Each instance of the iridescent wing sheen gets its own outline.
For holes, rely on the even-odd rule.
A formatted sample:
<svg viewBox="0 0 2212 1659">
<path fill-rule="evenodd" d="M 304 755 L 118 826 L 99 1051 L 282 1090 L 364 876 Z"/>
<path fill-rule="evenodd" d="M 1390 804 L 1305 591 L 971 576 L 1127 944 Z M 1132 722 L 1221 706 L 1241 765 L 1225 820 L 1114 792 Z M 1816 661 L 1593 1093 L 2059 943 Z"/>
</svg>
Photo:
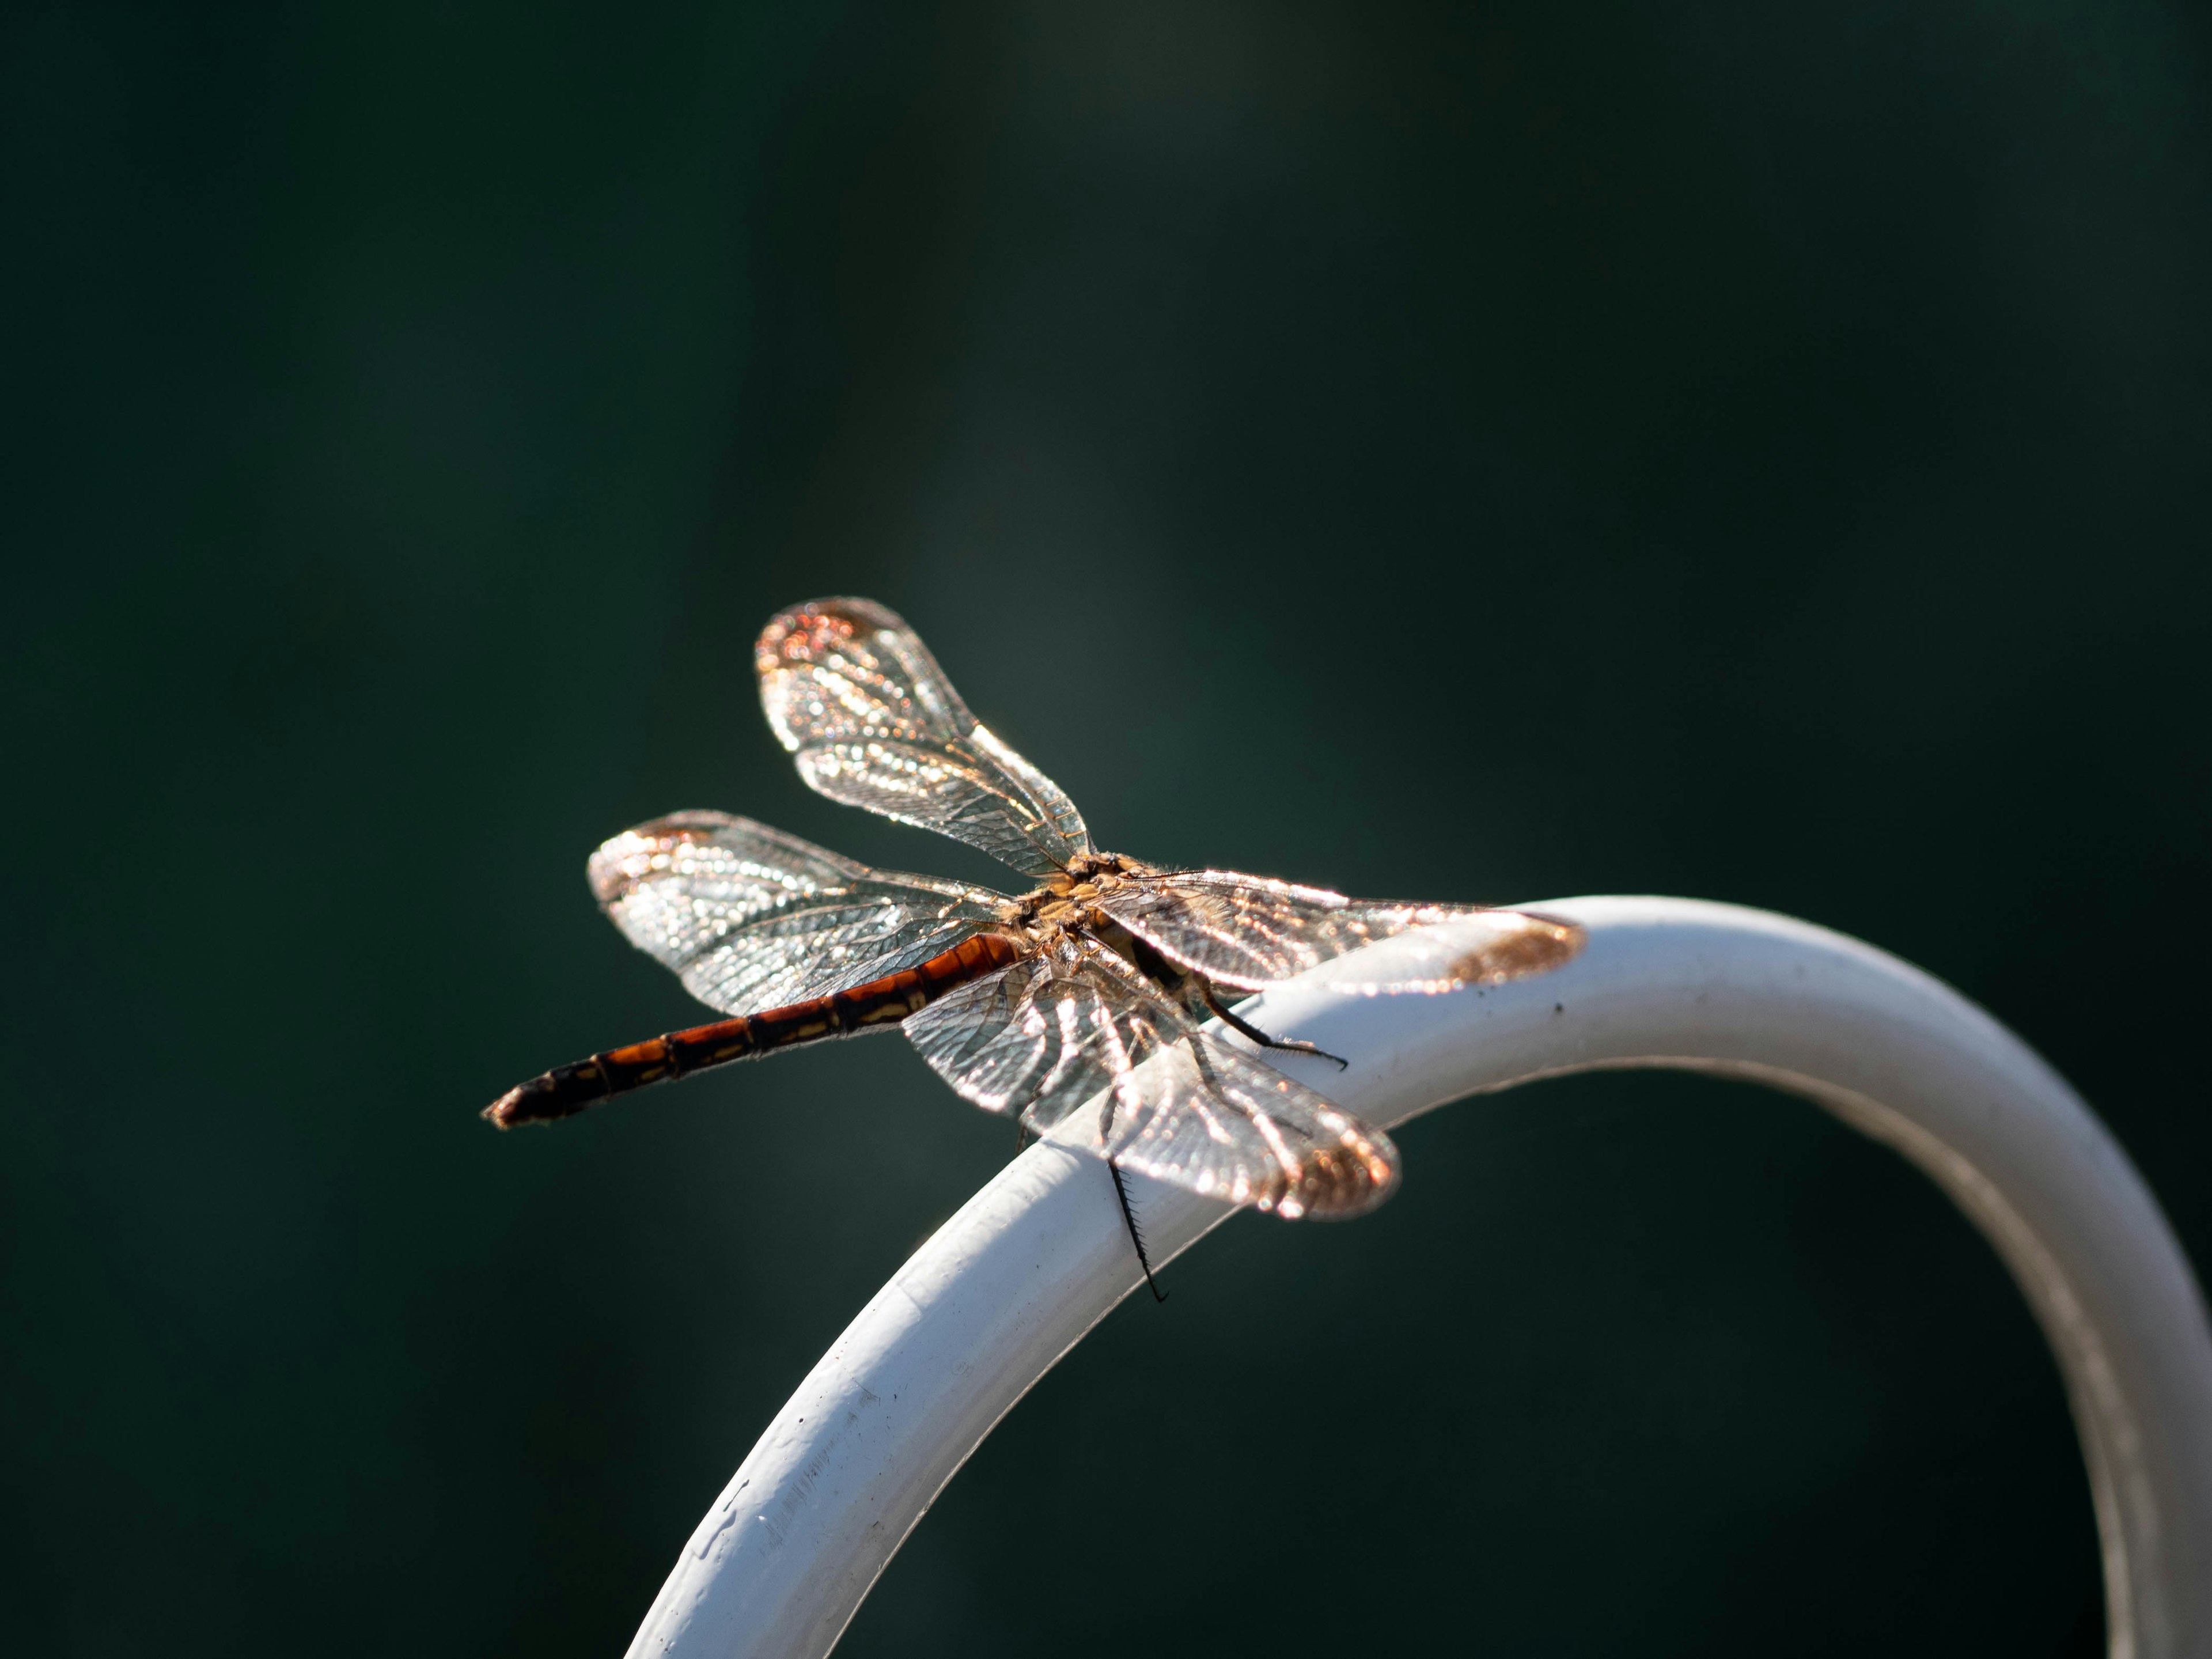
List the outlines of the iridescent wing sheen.
<svg viewBox="0 0 2212 1659">
<path fill-rule="evenodd" d="M 963 1097 L 992 1111 L 1018 1114 L 1029 1127 L 1176 1186 L 1288 1218 L 1353 1216 L 1379 1204 L 1396 1186 L 1398 1158 L 1388 1137 L 1292 1079 L 1200 1033 L 1112 953 L 1085 941 L 963 987 L 907 1018 L 902 1026 L 923 1058 Z"/>
<path fill-rule="evenodd" d="M 1571 924 L 1528 913 L 1461 906 L 1356 901 L 1331 891 L 1230 872 L 1202 871 L 1115 879 L 1095 901 L 1097 907 L 1176 964 L 1219 985 L 1252 991 L 1284 981 L 1362 945 L 1415 928 L 1449 922 L 1468 925 L 1454 933 L 1460 945 L 1421 976 L 1360 988 L 1376 992 L 1434 992 L 1516 977 L 1561 965 L 1581 948 L 1582 931 Z"/>
<path fill-rule="evenodd" d="M 714 811 L 686 811 L 641 824 L 606 842 L 588 861 L 593 895 L 632 943 L 677 972 L 691 994 L 726 1014 L 750 1014 L 847 989 L 917 965 L 995 925 L 994 894 L 926 876 L 876 872 L 825 849 L 745 818 Z"/>
<path fill-rule="evenodd" d="M 961 840 L 1030 875 L 1048 875 L 1091 847 L 1082 817 L 1056 785 L 975 720 L 921 641 L 897 615 L 865 599 L 839 598 L 817 600 L 778 615 L 763 630 L 755 652 L 766 718 L 810 787 L 834 799 Z"/>
</svg>

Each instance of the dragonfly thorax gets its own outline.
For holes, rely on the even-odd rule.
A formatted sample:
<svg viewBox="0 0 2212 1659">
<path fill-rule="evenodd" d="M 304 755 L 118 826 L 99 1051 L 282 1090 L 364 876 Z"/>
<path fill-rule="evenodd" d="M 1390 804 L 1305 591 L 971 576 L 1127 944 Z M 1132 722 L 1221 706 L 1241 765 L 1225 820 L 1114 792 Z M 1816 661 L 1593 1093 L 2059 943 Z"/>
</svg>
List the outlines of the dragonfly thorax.
<svg viewBox="0 0 2212 1659">
<path fill-rule="evenodd" d="M 1156 876 L 1161 873 L 1157 868 L 1121 854 L 1093 852 L 1076 854 L 1070 859 L 1063 872 L 1049 878 L 1042 890 L 1074 896 L 1077 890 L 1086 885 L 1095 886 L 1098 891 L 1110 890 L 1119 878 Z"/>
<path fill-rule="evenodd" d="M 1094 908 L 1096 902 L 1127 883 L 1162 873 L 1153 867 L 1117 854 L 1085 853 L 1072 858 L 1065 869 L 1050 876 L 1042 885 L 999 907 L 1000 921 L 1024 938 L 1036 949 L 1052 953 L 1064 933 L 1081 932 L 1127 948 L 1121 927 Z"/>
<path fill-rule="evenodd" d="M 1151 866 L 1119 854 L 1088 853 L 1074 856 L 1063 871 L 1054 873 L 1041 887 L 1001 905 L 999 918 L 1006 925 L 1038 936 L 1080 924 L 1091 915 L 1091 904 L 1129 879 L 1159 873 Z"/>
</svg>

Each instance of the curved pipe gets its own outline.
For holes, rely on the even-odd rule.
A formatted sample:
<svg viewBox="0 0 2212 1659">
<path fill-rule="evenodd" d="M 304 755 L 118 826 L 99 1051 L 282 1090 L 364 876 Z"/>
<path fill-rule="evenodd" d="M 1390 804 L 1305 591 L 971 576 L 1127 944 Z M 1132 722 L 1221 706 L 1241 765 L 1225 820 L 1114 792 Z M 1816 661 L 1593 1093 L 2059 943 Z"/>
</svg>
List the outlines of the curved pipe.
<svg viewBox="0 0 2212 1659">
<path fill-rule="evenodd" d="M 1584 952 L 1555 973 L 1492 988 L 1432 996 L 1360 996 L 1342 988 L 1376 978 L 1398 952 L 1434 948 L 1439 930 L 1381 943 L 1276 988 L 1240 1011 L 1255 1024 L 1350 1057 L 1350 1070 L 1274 1054 L 1338 1102 L 1385 1128 L 1465 1095 L 1581 1070 L 1657 1066 L 1749 1078 L 1807 1097 L 1904 1154 L 1951 1196 L 2007 1262 L 2057 1357 L 2083 1448 L 2101 1540 L 2112 1659 L 2172 1659 L 2212 1651 L 2212 1337 L 2189 1265 L 2141 1177 L 2078 1096 L 2014 1036 L 1942 982 L 1859 941 L 1766 912 L 1668 898 L 1599 896 L 1542 905 L 1589 929 Z M 1012 1161 L 909 1260 L 837 1340 L 769 1427 L 691 1538 L 629 1650 L 634 1659 L 814 1658 L 829 1651 L 905 1536 L 1000 1418 L 1141 1279 L 1111 1190 L 1095 1159 L 1047 1141 Z M 1156 1262 L 1172 1259 L 1231 1212 L 1218 1204 L 1133 1176 L 1129 1181 Z"/>
</svg>

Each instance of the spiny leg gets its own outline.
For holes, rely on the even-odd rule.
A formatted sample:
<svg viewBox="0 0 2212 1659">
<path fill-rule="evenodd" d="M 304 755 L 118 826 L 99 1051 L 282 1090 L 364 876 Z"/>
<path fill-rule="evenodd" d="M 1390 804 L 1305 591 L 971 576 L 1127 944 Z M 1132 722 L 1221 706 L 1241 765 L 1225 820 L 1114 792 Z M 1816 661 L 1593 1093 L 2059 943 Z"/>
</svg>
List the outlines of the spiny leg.
<svg viewBox="0 0 2212 1659">
<path fill-rule="evenodd" d="M 1147 1284 L 1158 1303 L 1164 1303 L 1168 1297 L 1157 1284 L 1127 1194 L 1124 1176 L 1116 1162 L 1109 1158 L 1108 1166 L 1126 1223 Z"/>
<path fill-rule="evenodd" d="M 1157 1283 L 1127 1189 L 1125 1178 L 1115 1158 L 1109 1152 L 1106 1161 L 1127 1227 L 1146 1281 L 1158 1304 L 1168 1299 Z M 1115 1103 L 1112 1091 L 1108 1091 L 1100 1127 L 1102 1144 L 1109 1138 Z"/>
<path fill-rule="evenodd" d="M 1263 1048 L 1302 1053 L 1335 1061 L 1341 1069 L 1348 1069 L 1348 1060 L 1303 1041 L 1273 1039 L 1240 1018 L 1220 1001 L 1211 984 L 1201 978 L 1195 981 L 1205 1005 L 1210 1012 L 1231 1028 L 1248 1037 Z"/>
</svg>

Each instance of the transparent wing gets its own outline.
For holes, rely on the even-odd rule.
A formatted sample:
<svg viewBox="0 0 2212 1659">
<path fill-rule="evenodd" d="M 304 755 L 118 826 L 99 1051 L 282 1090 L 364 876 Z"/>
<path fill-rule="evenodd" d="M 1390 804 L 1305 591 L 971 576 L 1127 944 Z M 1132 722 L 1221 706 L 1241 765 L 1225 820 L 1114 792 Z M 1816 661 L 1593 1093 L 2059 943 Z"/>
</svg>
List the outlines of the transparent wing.
<svg viewBox="0 0 2212 1659">
<path fill-rule="evenodd" d="M 1376 991 L 1442 991 L 1543 971 L 1567 962 L 1581 947 L 1582 931 L 1571 924 L 1528 913 L 1462 906 L 1362 902 L 1331 891 L 1229 872 L 1203 871 L 1103 881 L 1095 905 L 1176 963 L 1218 984 L 1254 991 L 1280 981 L 1366 944 L 1416 928 L 1449 922 L 1469 925 L 1477 938 L 1472 946 L 1464 940 L 1422 977 L 1361 988 Z"/>
<path fill-rule="evenodd" d="M 632 943 L 677 972 L 691 994 L 726 1014 L 750 1014 L 830 994 L 918 965 L 996 923 L 994 894 L 925 876 L 880 872 L 751 820 L 714 811 L 686 811 L 642 824 L 607 841 L 589 860 L 588 878 L 601 906 Z"/>
<path fill-rule="evenodd" d="M 1103 1019 L 1096 992 L 1069 957 L 1035 957 L 951 991 L 908 1018 L 901 1026 L 922 1058 L 963 1097 L 990 1112 L 1029 1116 L 1038 1103 L 1060 1099 L 1075 1091 L 1073 1104 L 1097 1093 L 1115 1073 L 1114 1063 L 1101 1052 L 1109 1044 L 1127 1039 Z"/>
<path fill-rule="evenodd" d="M 1298 1083 L 1202 1035 L 1109 952 L 1086 944 L 1054 957 L 1037 957 L 958 989 L 906 1019 L 903 1028 L 921 1054 L 963 1097 L 994 1112 L 1018 1112 L 1030 1127 L 1182 1188 L 1291 1218 L 1351 1216 L 1372 1207 L 1395 1188 L 1398 1159 L 1389 1138 Z"/>
<path fill-rule="evenodd" d="M 1030 875 L 1047 875 L 1091 846 L 1081 816 L 1056 785 L 975 720 L 919 638 L 894 612 L 864 599 L 820 599 L 784 612 L 768 623 L 756 647 L 756 664 L 766 718 L 810 787 L 834 799 L 961 840 Z"/>
</svg>

